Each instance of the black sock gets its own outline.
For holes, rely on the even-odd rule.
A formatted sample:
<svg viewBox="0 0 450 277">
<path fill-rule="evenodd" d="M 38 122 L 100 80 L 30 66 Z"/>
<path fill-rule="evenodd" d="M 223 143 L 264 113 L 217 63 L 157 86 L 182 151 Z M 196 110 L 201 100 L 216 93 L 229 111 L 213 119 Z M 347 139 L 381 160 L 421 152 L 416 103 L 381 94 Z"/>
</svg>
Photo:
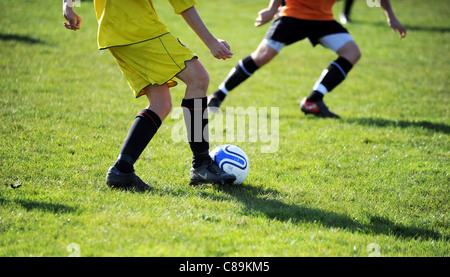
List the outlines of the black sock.
<svg viewBox="0 0 450 277">
<path fill-rule="evenodd" d="M 259 67 L 255 63 L 251 57 L 252 56 L 248 56 L 240 61 L 230 72 L 226 78 L 218 88 L 223 91 L 224 94 L 226 94 L 233 89 L 243 82 L 253 74 Z"/>
<path fill-rule="evenodd" d="M 213 93 L 213 97 L 214 97 L 220 100 L 221 101 L 223 101 L 225 99 L 226 95 L 225 93 L 224 93 L 219 89 L 217 90 Z"/>
<path fill-rule="evenodd" d="M 324 95 L 321 93 L 315 90 L 313 90 L 307 98 L 307 101 L 310 102 L 315 102 L 320 101 L 323 99 Z"/>
<path fill-rule="evenodd" d="M 327 69 L 328 69 L 328 72 L 324 77 L 321 82 L 327 89 L 329 93 L 330 92 L 346 78 L 349 71 L 352 69 L 353 65 L 346 59 L 342 57 L 339 57 L 336 61 L 332 62 Z"/>
<path fill-rule="evenodd" d="M 307 101 L 314 102 L 320 100 L 328 92 L 330 92 L 345 79 L 349 71 L 352 69 L 353 65 L 346 59 L 342 57 L 340 57 L 330 64 L 327 69 L 324 70 L 320 78 L 316 84 L 312 93 L 308 96 Z M 318 95 L 321 94 L 322 96 Z"/>
<path fill-rule="evenodd" d="M 353 2 L 353 0 L 346 0 L 344 6 L 344 13 L 348 18 L 350 15 L 350 13 Z"/>
<path fill-rule="evenodd" d="M 193 153 L 193 167 L 195 168 L 199 166 L 206 160 L 210 160 L 209 151 L 209 134 L 208 125 L 207 102 L 207 97 L 199 98 L 183 99 L 181 105 L 183 109 L 184 118 L 187 130 L 188 139 L 191 149 Z"/>
<path fill-rule="evenodd" d="M 144 150 L 157 131 L 161 124 L 161 120 L 157 114 L 150 110 L 146 109 L 140 111 L 135 120 L 128 133 L 127 137 L 122 145 L 121 151 L 119 156 L 114 166 L 120 171 L 124 173 L 130 173 L 134 171 L 133 166 L 136 161 Z"/>
</svg>

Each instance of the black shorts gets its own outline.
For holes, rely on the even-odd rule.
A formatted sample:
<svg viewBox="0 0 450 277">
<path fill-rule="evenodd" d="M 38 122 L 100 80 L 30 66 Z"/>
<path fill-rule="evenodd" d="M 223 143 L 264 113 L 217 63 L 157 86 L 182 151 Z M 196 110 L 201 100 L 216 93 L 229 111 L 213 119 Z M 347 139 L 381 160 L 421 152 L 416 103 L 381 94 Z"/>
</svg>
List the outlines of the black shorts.
<svg viewBox="0 0 450 277">
<path fill-rule="evenodd" d="M 273 21 L 266 34 L 264 39 L 273 40 L 288 45 L 304 39 L 307 37 L 314 46 L 319 43 L 319 39 L 325 36 L 340 33 L 349 33 L 346 29 L 335 20 L 327 21 L 305 20 L 285 16 L 277 18 Z"/>
</svg>

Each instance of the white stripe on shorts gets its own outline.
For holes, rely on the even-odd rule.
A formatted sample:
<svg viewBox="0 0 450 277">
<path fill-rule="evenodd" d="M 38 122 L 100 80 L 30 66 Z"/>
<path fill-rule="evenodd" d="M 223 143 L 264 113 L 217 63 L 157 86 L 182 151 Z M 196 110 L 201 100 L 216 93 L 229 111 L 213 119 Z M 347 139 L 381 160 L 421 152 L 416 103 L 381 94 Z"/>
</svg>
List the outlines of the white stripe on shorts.
<svg viewBox="0 0 450 277">
<path fill-rule="evenodd" d="M 347 43 L 351 41 L 354 41 L 353 37 L 348 33 L 339 33 L 335 34 L 327 35 L 325 36 L 320 38 L 319 41 L 323 46 L 332 50 L 336 52 L 343 46 Z"/>
<path fill-rule="evenodd" d="M 272 48 L 278 52 L 282 51 L 281 50 L 285 45 L 284 43 L 269 39 L 264 38 L 261 43 L 262 44 L 264 44 Z"/>
</svg>

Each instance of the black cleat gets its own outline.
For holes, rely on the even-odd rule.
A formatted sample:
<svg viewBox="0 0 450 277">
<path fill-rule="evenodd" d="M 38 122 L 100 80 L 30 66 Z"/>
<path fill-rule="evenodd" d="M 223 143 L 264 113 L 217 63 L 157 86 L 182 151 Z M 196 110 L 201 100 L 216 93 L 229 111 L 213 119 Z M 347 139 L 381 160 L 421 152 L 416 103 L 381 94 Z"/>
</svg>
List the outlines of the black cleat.
<svg viewBox="0 0 450 277">
<path fill-rule="evenodd" d="M 307 101 L 307 98 L 305 97 L 300 104 L 300 107 L 302 111 L 306 114 L 312 114 L 320 117 L 329 118 L 340 118 L 338 115 L 330 111 L 323 101 L 311 102 Z"/>
<path fill-rule="evenodd" d="M 137 191 L 142 191 L 151 190 L 152 186 L 142 181 L 134 172 L 130 173 L 123 173 L 119 171 L 116 167 L 113 166 L 109 168 L 106 177 L 106 183 L 109 187 L 113 188 L 124 189 L 134 189 Z"/>
<path fill-rule="evenodd" d="M 191 168 L 190 176 L 191 180 L 190 185 L 197 185 L 206 183 L 223 185 L 226 184 L 232 184 L 237 179 L 234 175 L 227 173 L 220 168 L 215 162 L 210 159 L 204 162 L 200 167 L 196 168 Z"/>
</svg>

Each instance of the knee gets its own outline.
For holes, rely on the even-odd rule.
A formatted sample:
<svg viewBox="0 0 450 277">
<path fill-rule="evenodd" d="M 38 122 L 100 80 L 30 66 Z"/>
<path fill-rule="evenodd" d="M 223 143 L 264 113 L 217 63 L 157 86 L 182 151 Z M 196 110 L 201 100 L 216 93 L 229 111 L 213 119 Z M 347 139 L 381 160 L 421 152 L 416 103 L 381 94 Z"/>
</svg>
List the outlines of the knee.
<svg viewBox="0 0 450 277">
<path fill-rule="evenodd" d="M 264 49 L 262 52 L 259 48 L 258 50 L 251 54 L 251 56 L 253 60 L 258 67 L 261 67 L 270 62 L 277 54 L 277 53 L 275 50 L 271 49 Z"/>
<path fill-rule="evenodd" d="M 209 73 L 205 70 L 199 70 L 195 76 L 195 77 L 190 79 L 186 82 L 185 82 L 188 88 L 187 92 L 191 93 L 195 93 L 195 95 L 188 95 L 188 97 L 202 97 L 206 96 L 210 80 Z"/>
<path fill-rule="evenodd" d="M 166 101 L 162 104 L 162 110 L 161 108 L 162 114 L 164 115 L 164 119 L 171 111 L 173 106 L 172 104 L 172 100 L 170 99 Z"/>
<path fill-rule="evenodd" d="M 349 43 L 340 49 L 337 53 L 340 56 L 345 58 L 351 63 L 354 65 L 359 61 L 362 55 L 360 50 L 356 43 L 352 42 L 350 43 Z"/>
<path fill-rule="evenodd" d="M 356 48 L 356 49 L 353 54 L 353 62 L 354 60 L 353 64 L 356 64 L 361 58 L 362 54 L 359 48 Z"/>
<path fill-rule="evenodd" d="M 158 91 L 158 89 L 155 89 L 152 94 L 148 94 L 149 104 L 147 108 L 148 109 L 153 110 L 151 111 L 155 112 L 160 118 L 162 122 L 170 113 L 172 109 L 172 101 L 171 96 L 169 91 L 162 90 Z"/>
<path fill-rule="evenodd" d="M 200 91 L 204 91 L 206 92 L 208 88 L 210 82 L 210 78 L 209 74 L 206 70 L 202 70 L 198 72 L 197 78 L 195 78 L 196 86 Z"/>
<path fill-rule="evenodd" d="M 210 79 L 209 75 L 205 68 L 198 62 L 194 62 L 196 63 L 189 64 L 177 77 L 183 81 L 186 85 L 188 89 L 187 90 L 188 94 L 194 93 L 196 95 L 187 95 L 193 97 L 201 97 L 206 96 L 207 90 L 209 85 Z"/>
<path fill-rule="evenodd" d="M 160 103 L 159 105 L 151 105 L 147 108 L 155 112 L 160 118 L 162 122 L 168 115 L 169 115 L 172 109 L 172 102 L 171 100 Z"/>
<path fill-rule="evenodd" d="M 160 115 L 161 119 L 162 120 L 166 118 L 170 113 L 172 109 L 173 105 L 172 104 L 172 99 L 170 93 L 167 93 L 161 98 L 155 106 L 159 106 L 155 109 L 158 109 L 159 110 L 158 114 Z"/>
</svg>

